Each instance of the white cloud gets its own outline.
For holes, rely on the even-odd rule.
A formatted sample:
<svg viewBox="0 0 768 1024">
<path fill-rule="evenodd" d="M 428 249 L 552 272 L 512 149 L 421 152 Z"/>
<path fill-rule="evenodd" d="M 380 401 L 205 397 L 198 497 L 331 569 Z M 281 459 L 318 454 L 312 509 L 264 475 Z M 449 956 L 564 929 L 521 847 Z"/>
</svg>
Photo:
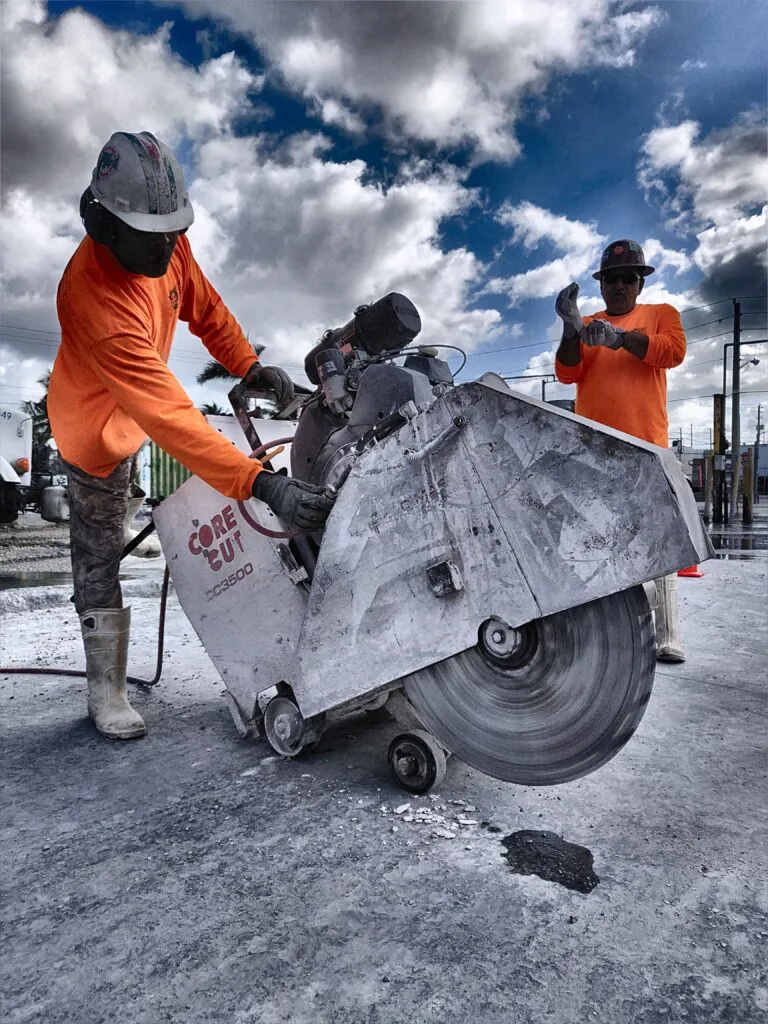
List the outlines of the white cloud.
<svg viewBox="0 0 768 1024">
<path fill-rule="evenodd" d="M 695 262 L 706 275 L 722 264 L 734 261 L 744 252 L 756 252 L 761 266 L 766 267 L 766 229 L 768 225 L 766 214 L 768 207 L 764 206 L 761 211 L 752 216 L 736 218 L 729 223 L 711 226 L 697 234 L 698 248 L 695 254 Z"/>
<path fill-rule="evenodd" d="M 14 7 L 15 20 L 3 24 L 3 184 L 5 193 L 0 234 L 4 321 L 52 333 L 3 332 L 3 362 L 20 388 L 30 388 L 55 356 L 55 287 L 82 234 L 76 201 L 88 182 L 100 146 L 114 130 L 146 128 L 180 149 L 197 217 L 189 236 L 201 265 L 254 341 L 268 344 L 268 360 L 287 364 L 297 376 L 306 352 L 325 328 L 346 322 L 356 306 L 394 289 L 407 293 L 422 311 L 424 342 L 449 341 L 471 349 L 495 334 L 501 317 L 495 309 L 471 310 L 473 292 L 485 268 L 466 247 L 445 248 L 440 239 L 442 221 L 470 208 L 478 199 L 454 171 L 411 160 L 385 189 L 366 179 L 369 169 L 362 160 L 334 160 L 330 141 L 323 134 L 304 132 L 279 140 L 265 133 L 237 139 L 230 130 L 234 118 L 248 109 L 263 82 L 229 54 L 204 62 L 198 70 L 182 62 L 170 49 L 168 26 L 147 36 L 112 30 L 78 9 L 48 21 L 40 4 Z M 223 394 L 194 385 L 194 376 L 209 357 L 182 326 L 170 363 L 195 400 L 223 400 Z M 344 118 L 343 108 L 328 101 L 326 118 Z"/>
<path fill-rule="evenodd" d="M 701 70 L 704 69 L 708 66 L 705 61 L 699 60 L 686 59 L 680 66 L 681 71 Z"/>
<path fill-rule="evenodd" d="M 513 306 L 527 299 L 553 297 L 570 282 L 584 276 L 594 263 L 596 253 L 607 239 L 597 231 L 596 225 L 568 219 L 529 202 L 517 204 L 504 203 L 497 213 L 497 221 L 512 229 L 511 243 L 523 245 L 527 251 L 532 251 L 543 241 L 549 242 L 564 255 L 527 271 L 504 278 L 494 278 L 487 283 L 484 292 L 506 294 Z"/>
<path fill-rule="evenodd" d="M 347 118 L 376 110 L 390 139 L 418 139 L 446 148 L 469 145 L 478 159 L 514 160 L 520 149 L 514 129 L 523 98 L 543 94 L 553 74 L 602 66 L 627 67 L 635 63 L 637 46 L 665 19 L 659 7 L 648 6 L 639 11 L 619 11 L 607 0 L 543 0 L 527 4 L 496 0 L 468 3 L 304 3 L 297 17 L 297 5 L 243 0 L 197 0 L 184 6 L 190 17 L 210 16 L 249 36 L 291 89 L 306 100 L 309 108 L 327 115 L 329 101 L 337 102 Z M 358 131 L 358 120 L 352 120 L 352 131 Z"/>
<path fill-rule="evenodd" d="M 669 227 L 682 232 L 695 231 L 698 244 L 692 259 L 706 276 L 699 289 L 706 300 L 742 294 L 764 294 L 766 272 L 765 205 L 768 194 L 768 162 L 766 158 L 766 124 L 764 116 L 749 110 L 727 127 L 702 137 L 700 124 L 691 120 L 655 128 L 644 138 L 638 172 L 640 183 L 649 198 L 659 200 Z"/>
<path fill-rule="evenodd" d="M 230 300 L 244 324 L 254 325 L 258 341 L 268 341 L 270 358 L 297 363 L 323 329 L 343 323 L 361 302 L 371 301 L 390 290 L 404 291 L 423 310 L 423 341 L 455 340 L 471 349 L 492 332 L 500 316 L 495 310 L 466 310 L 472 291 L 484 268 L 466 248 L 444 252 L 437 243 L 439 222 L 474 203 L 474 194 L 462 186 L 453 172 L 431 172 L 419 166 L 405 170 L 387 190 L 362 181 L 366 166 L 362 161 L 335 162 L 324 154 L 325 141 L 315 136 L 277 148 L 261 148 L 258 139 L 220 139 L 204 144 L 200 150 L 200 177 L 194 184 L 193 197 L 227 240 L 226 275 Z M 209 255 L 208 243 L 204 241 L 200 257 Z M 221 248 L 221 238 L 215 238 L 215 248 Z"/>
<path fill-rule="evenodd" d="M 36 18 L 4 21 L 2 36 L 2 98 L 3 109 L 2 190 L 18 187 L 32 193 L 79 195 L 86 186 L 99 148 L 115 130 L 150 130 L 174 146 L 185 137 L 198 138 L 227 131 L 233 119 L 250 108 L 249 93 L 258 90 L 262 81 L 230 54 L 203 63 L 198 71 L 182 62 L 170 48 L 170 22 L 151 35 L 139 36 L 127 31 L 113 31 L 80 9 L 71 10 L 54 20 L 40 21 L 41 6 L 26 4 Z"/>
<path fill-rule="evenodd" d="M 655 267 L 657 274 L 666 271 L 671 271 L 676 274 L 685 272 L 691 268 L 693 264 L 691 257 L 684 251 L 665 247 L 659 240 L 652 238 L 647 240 L 642 244 L 646 262 L 650 265 Z"/>
</svg>

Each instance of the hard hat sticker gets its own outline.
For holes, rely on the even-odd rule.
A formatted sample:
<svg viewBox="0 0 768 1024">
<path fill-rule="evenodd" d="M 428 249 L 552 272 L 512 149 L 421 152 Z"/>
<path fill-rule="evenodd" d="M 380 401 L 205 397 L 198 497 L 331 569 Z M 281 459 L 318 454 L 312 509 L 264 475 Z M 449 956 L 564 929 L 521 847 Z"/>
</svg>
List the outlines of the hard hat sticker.
<svg viewBox="0 0 768 1024">
<path fill-rule="evenodd" d="M 101 179 L 108 176 L 118 168 L 120 158 L 117 151 L 111 146 L 105 146 L 100 153 L 97 168 L 97 177 Z"/>
</svg>

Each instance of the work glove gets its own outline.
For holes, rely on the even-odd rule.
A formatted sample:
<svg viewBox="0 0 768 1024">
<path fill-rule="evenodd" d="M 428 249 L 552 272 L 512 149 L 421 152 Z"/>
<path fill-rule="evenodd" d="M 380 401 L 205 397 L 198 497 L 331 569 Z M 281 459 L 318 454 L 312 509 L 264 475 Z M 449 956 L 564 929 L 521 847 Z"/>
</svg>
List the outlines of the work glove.
<svg viewBox="0 0 768 1024">
<path fill-rule="evenodd" d="M 559 292 L 556 299 L 555 308 L 557 315 L 563 320 L 566 337 L 571 337 L 581 334 L 583 323 L 576 300 L 579 292 L 579 285 L 575 281 Z"/>
<path fill-rule="evenodd" d="M 250 369 L 242 381 L 246 386 L 260 388 L 273 391 L 278 407 L 283 410 L 294 398 L 294 387 L 290 378 L 281 368 L 274 366 L 266 366 L 257 361 Z"/>
<path fill-rule="evenodd" d="M 278 518 L 291 528 L 304 532 L 311 533 L 321 528 L 325 523 L 335 501 L 335 496 L 323 488 L 292 478 L 263 469 L 257 476 L 252 486 L 252 495 L 265 502 Z"/>
<path fill-rule="evenodd" d="M 623 337 L 627 332 L 623 329 L 601 319 L 591 320 L 582 333 L 582 342 L 586 345 L 592 347 L 601 346 L 616 350 L 623 346 Z"/>
</svg>

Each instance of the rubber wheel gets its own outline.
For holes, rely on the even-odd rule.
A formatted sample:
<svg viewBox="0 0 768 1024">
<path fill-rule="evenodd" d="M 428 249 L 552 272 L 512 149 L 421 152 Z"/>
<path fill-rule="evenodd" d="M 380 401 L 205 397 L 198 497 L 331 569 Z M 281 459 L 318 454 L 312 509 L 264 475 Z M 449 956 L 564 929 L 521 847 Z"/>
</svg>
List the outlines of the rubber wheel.
<svg viewBox="0 0 768 1024">
<path fill-rule="evenodd" d="M 446 771 L 446 757 L 442 748 L 431 734 L 421 730 L 416 730 L 395 736 L 389 747 L 388 754 L 388 763 L 393 780 L 402 788 L 413 794 L 424 794 L 444 779 Z"/>
<path fill-rule="evenodd" d="M 264 730 L 268 742 L 274 751 L 284 757 L 296 757 L 313 746 L 319 741 L 322 730 L 322 715 L 305 721 L 294 700 L 286 696 L 276 696 L 269 701 L 264 710 Z"/>
</svg>

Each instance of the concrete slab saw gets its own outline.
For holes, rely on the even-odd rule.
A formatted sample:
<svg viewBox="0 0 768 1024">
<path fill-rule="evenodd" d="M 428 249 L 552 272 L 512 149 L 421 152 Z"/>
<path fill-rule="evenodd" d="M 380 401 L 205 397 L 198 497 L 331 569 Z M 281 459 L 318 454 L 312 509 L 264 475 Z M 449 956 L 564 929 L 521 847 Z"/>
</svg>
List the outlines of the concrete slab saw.
<svg viewBox="0 0 768 1024">
<path fill-rule="evenodd" d="M 412 792 L 425 792 L 442 778 L 449 753 L 495 778 L 530 785 L 562 784 L 591 772 L 613 757 L 638 727 L 651 693 L 656 662 L 652 615 L 643 584 L 712 556 L 712 550 L 681 467 L 670 452 L 521 394 L 493 374 L 457 386 L 437 351 L 413 346 L 421 321 L 407 297 L 392 292 L 325 335 L 308 356 L 304 368 L 316 390 L 304 399 L 298 425 L 250 419 L 242 388 L 230 395 L 250 448 L 269 450 L 277 432 L 290 447 L 292 475 L 335 488 L 339 498 L 321 536 L 293 537 L 262 502 L 229 500 L 193 477 L 156 509 L 155 520 L 179 600 L 226 685 L 230 711 L 241 734 L 264 735 L 279 754 L 295 756 L 313 745 L 331 720 L 360 709 L 385 706 L 407 728 L 390 745 L 389 762 L 395 781 Z"/>
</svg>

